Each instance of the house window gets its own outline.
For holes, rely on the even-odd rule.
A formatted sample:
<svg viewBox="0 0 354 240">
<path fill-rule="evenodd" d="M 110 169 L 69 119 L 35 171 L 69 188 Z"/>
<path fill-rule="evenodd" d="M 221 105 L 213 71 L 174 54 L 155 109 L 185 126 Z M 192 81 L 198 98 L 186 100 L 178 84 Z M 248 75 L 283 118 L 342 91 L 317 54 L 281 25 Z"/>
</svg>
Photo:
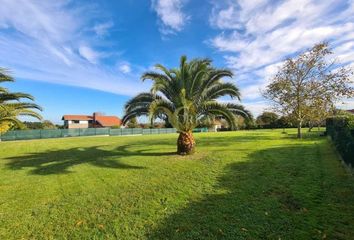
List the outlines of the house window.
<svg viewBox="0 0 354 240">
<path fill-rule="evenodd" d="M 72 122 L 75 124 L 79 124 L 81 122 L 78 120 L 73 120 Z"/>
</svg>

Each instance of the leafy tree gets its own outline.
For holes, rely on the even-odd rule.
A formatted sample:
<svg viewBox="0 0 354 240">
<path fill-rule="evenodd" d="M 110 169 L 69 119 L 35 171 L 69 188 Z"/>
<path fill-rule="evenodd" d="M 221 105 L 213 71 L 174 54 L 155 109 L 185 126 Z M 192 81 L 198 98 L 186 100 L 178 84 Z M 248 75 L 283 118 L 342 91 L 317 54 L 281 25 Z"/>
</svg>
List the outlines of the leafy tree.
<svg viewBox="0 0 354 240">
<path fill-rule="evenodd" d="M 60 124 L 55 124 L 55 127 L 58 129 L 65 129 L 66 127 L 64 125 Z"/>
<path fill-rule="evenodd" d="M 329 61 L 332 52 L 326 43 L 315 44 L 313 48 L 292 59 L 287 59 L 283 66 L 273 78 L 271 82 L 267 87 L 264 93 L 265 97 L 274 103 L 274 109 L 286 115 L 291 116 L 296 123 L 298 130 L 298 138 L 302 137 L 301 129 L 305 121 L 311 118 L 311 114 L 315 107 L 317 111 L 328 111 L 325 109 L 317 108 L 315 102 L 321 99 L 325 102 L 327 106 L 334 105 L 339 100 L 346 97 L 352 97 L 354 94 L 354 89 L 350 85 L 352 82 L 350 78 L 352 72 L 348 69 L 344 67 L 336 67 L 334 60 Z"/>
<path fill-rule="evenodd" d="M 186 57 L 182 56 L 180 60 L 180 66 L 177 68 L 169 69 L 159 64 L 155 66 L 158 72 L 148 72 L 142 75 L 143 80 L 149 79 L 153 81 L 151 91 L 139 94 L 125 104 L 125 115 L 122 122 L 127 122 L 131 119 L 138 116 L 147 115 L 152 119 L 157 117 L 167 119 L 170 124 L 179 131 L 179 136 L 177 142 L 177 154 L 190 154 L 194 152 L 195 148 L 195 142 L 192 130 L 199 125 L 201 119 L 209 118 L 221 117 L 227 120 L 231 128 L 235 130 L 235 115 L 241 115 L 247 118 L 249 113 L 240 105 L 232 103 L 221 103 L 217 101 L 218 98 L 227 95 L 240 99 L 240 93 L 238 88 L 232 83 L 222 81 L 222 77 L 233 77 L 232 72 L 226 69 L 218 69 L 212 66 L 210 59 L 194 59 L 188 62 Z"/>
<path fill-rule="evenodd" d="M 277 127 L 282 128 L 286 128 L 293 127 L 293 125 L 291 117 L 287 116 L 282 116 L 277 120 L 276 125 Z"/>
<path fill-rule="evenodd" d="M 34 122 L 24 121 L 23 123 L 26 128 L 29 129 L 42 129 L 42 122 Z"/>
<path fill-rule="evenodd" d="M 277 121 L 279 118 L 279 117 L 276 113 L 272 112 L 268 112 L 266 111 L 257 117 L 256 122 L 260 127 L 267 128 L 273 128 L 277 127 Z"/>
<path fill-rule="evenodd" d="M 41 120 L 41 116 L 35 110 L 42 110 L 38 105 L 31 102 L 21 102 L 22 99 L 35 100 L 32 96 L 28 94 L 20 92 L 11 92 L 6 88 L 0 86 L 0 125 L 8 125 L 15 126 L 21 128 L 24 126 L 18 117 L 23 116 L 28 116 L 36 118 Z M 0 84 L 6 82 L 14 82 L 13 78 L 6 69 L 0 67 Z"/>
<path fill-rule="evenodd" d="M 57 129 L 58 127 L 52 123 L 52 122 L 48 120 L 44 120 L 43 122 L 30 122 L 26 121 L 22 123 L 24 124 L 26 128 L 31 129 Z"/>
<path fill-rule="evenodd" d="M 333 115 L 335 107 L 332 102 L 327 101 L 326 99 L 316 98 L 314 99 L 313 99 L 308 110 L 308 115 L 307 119 L 308 123 L 309 131 L 310 132 L 316 124 L 319 129 L 320 125 L 325 123 L 326 118 L 327 118 Z"/>
<path fill-rule="evenodd" d="M 353 117 L 354 115 L 354 114 L 349 112 L 348 110 L 338 109 L 337 108 L 333 110 L 333 115 L 336 116 L 340 116 Z"/>
<path fill-rule="evenodd" d="M 44 120 L 42 123 L 42 129 L 56 129 L 55 123 L 54 125 L 51 121 L 47 120 Z"/>
<path fill-rule="evenodd" d="M 138 118 L 134 117 L 132 118 L 131 118 L 127 124 L 128 128 L 139 128 L 140 126 L 138 123 L 137 119 Z"/>
</svg>

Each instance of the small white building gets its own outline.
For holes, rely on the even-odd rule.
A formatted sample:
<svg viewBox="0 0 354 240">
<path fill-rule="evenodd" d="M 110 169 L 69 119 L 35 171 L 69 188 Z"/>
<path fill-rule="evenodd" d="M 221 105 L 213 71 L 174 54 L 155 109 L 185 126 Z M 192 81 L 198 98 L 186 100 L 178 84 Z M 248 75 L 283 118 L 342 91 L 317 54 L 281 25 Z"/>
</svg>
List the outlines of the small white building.
<svg viewBox="0 0 354 240">
<path fill-rule="evenodd" d="M 120 126 L 121 124 L 121 119 L 115 116 L 104 116 L 101 114 L 97 113 L 93 113 L 93 115 L 92 116 L 88 115 L 65 115 L 61 118 L 64 122 L 64 127 L 69 129 L 86 128 L 98 128 L 107 127 Z"/>
</svg>

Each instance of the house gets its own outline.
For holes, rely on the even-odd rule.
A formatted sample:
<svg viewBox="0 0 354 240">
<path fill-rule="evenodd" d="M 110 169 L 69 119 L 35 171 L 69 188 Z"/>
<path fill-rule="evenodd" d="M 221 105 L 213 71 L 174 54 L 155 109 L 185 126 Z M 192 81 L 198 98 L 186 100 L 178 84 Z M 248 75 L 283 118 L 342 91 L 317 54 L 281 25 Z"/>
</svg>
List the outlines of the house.
<svg viewBox="0 0 354 240">
<path fill-rule="evenodd" d="M 354 115 L 354 109 L 350 109 L 352 110 L 346 110 L 347 112 Z"/>
<path fill-rule="evenodd" d="M 115 116 L 105 116 L 99 113 L 95 112 L 92 116 L 90 115 L 65 115 L 61 118 L 64 122 L 64 127 L 69 129 L 80 128 L 102 128 L 107 127 L 120 126 L 122 122 L 120 121 L 122 120 Z"/>
</svg>

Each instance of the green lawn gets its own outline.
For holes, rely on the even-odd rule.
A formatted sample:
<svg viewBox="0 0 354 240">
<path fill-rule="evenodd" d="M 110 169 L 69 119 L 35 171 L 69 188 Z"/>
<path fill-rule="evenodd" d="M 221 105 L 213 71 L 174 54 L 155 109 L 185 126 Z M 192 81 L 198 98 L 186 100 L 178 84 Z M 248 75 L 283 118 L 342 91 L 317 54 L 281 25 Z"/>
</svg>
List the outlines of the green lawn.
<svg viewBox="0 0 354 240">
<path fill-rule="evenodd" d="M 177 134 L 130 137 L 95 137 L 6 142 L 0 142 L 0 239 L 187 239 L 354 239 L 354 178 L 345 171 L 326 138 L 315 135 L 301 140 L 294 139 L 295 129 L 288 134 L 281 134 L 280 130 L 267 130 L 196 134 L 197 150 L 196 155 L 183 157 L 174 155 Z"/>
</svg>

